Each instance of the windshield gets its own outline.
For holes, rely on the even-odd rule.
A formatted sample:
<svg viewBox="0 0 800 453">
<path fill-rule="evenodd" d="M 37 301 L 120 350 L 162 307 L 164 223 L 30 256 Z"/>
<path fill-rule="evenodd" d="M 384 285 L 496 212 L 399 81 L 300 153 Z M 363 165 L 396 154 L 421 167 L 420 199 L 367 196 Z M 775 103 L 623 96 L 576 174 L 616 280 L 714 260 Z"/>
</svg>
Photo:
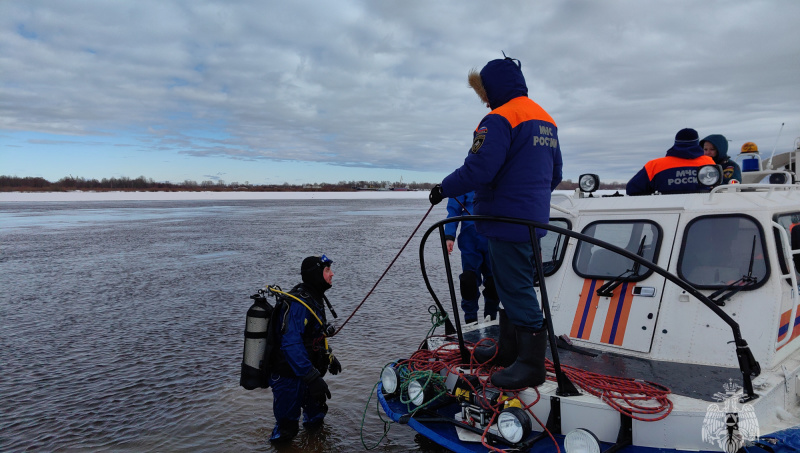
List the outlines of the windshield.
<svg viewBox="0 0 800 453">
<path fill-rule="evenodd" d="M 581 233 L 625 249 L 646 259 L 655 262 L 661 242 L 661 229 L 655 222 L 643 220 L 634 220 L 630 221 L 611 221 L 595 222 L 588 225 Z M 618 277 L 630 281 L 638 281 L 643 279 L 652 272 L 644 267 L 634 266 L 634 262 L 616 253 L 598 246 L 583 242 L 579 242 L 573 265 L 576 273 L 584 278 L 605 279 Z"/>
<path fill-rule="evenodd" d="M 748 276 L 756 279 L 746 289 L 753 289 L 761 285 L 768 278 L 767 254 L 764 247 L 763 232 L 758 222 L 753 217 L 742 215 L 703 216 L 693 220 L 686 227 L 678 265 L 678 275 L 696 287 L 705 289 L 722 288 Z"/>
</svg>

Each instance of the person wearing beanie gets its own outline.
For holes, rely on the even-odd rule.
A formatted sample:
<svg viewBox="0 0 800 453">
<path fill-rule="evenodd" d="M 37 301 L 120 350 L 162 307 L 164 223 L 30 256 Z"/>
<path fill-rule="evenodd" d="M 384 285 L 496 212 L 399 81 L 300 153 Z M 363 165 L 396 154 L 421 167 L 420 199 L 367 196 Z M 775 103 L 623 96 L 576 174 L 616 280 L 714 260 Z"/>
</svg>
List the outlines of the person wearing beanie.
<svg viewBox="0 0 800 453">
<path fill-rule="evenodd" d="M 489 61 L 479 72 L 472 70 L 468 76 L 468 82 L 485 105 L 492 110 L 481 120 L 473 135 L 473 142 L 462 165 L 431 190 L 429 201 L 435 205 L 445 197 L 456 197 L 474 191 L 474 215 L 510 217 L 547 223 L 549 219 L 551 193 L 562 180 L 562 158 L 556 123 L 544 109 L 528 97 L 528 89 L 518 60 L 507 58 Z M 546 378 L 545 359 L 547 331 L 534 287 L 535 264 L 529 230 L 526 225 L 485 221 L 476 221 L 477 232 L 487 237 L 490 263 L 497 293 L 504 309 L 499 311 L 500 335 L 498 344 L 475 348 L 472 355 L 481 363 L 490 363 L 506 367 L 492 374 L 489 380 L 497 387 L 512 389 L 542 385 Z M 537 231 L 538 238 L 545 235 L 546 231 Z"/>
<path fill-rule="evenodd" d="M 705 165 L 715 165 L 714 159 L 705 155 L 699 143 L 697 132 L 689 127 L 681 130 L 676 134 L 674 145 L 667 151 L 666 156 L 649 161 L 626 185 L 626 195 L 671 194 L 706 192 L 710 190 L 700 184 L 697 178 L 698 168 Z"/>
<path fill-rule="evenodd" d="M 706 156 L 712 157 L 715 163 L 722 166 L 723 180 L 722 184 L 737 183 L 741 182 L 742 177 L 739 165 L 728 156 L 728 140 L 723 135 L 717 134 L 712 134 L 701 140 L 699 144 L 703 149 Z"/>
<path fill-rule="evenodd" d="M 276 422 L 269 440 L 273 443 L 281 443 L 289 441 L 295 437 L 299 429 L 299 419 L 302 411 L 304 427 L 308 430 L 319 429 L 328 410 L 326 400 L 332 396 L 323 377 L 329 371 L 333 376 L 342 371 L 342 367 L 327 345 L 327 337 L 330 333 L 323 304 L 328 302 L 324 294 L 332 285 L 333 272 L 331 268 L 332 261 L 324 255 L 306 257 L 300 267 L 302 282 L 288 292 L 289 296 L 280 299 L 270 320 L 270 331 L 277 332 L 276 345 L 280 345 L 271 364 L 272 374 L 269 381 L 273 394 L 273 412 Z"/>
</svg>

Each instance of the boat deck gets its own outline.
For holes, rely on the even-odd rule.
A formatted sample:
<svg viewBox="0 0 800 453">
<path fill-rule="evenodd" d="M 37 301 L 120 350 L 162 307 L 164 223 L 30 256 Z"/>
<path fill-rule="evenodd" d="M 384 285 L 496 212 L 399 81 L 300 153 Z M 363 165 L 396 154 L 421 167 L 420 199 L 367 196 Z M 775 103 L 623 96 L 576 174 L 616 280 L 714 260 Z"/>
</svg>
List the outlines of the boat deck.
<svg viewBox="0 0 800 453">
<path fill-rule="evenodd" d="M 715 401 L 714 394 L 724 391 L 723 385 L 730 379 L 740 385 L 742 377 L 738 368 L 730 368 L 684 363 L 657 361 L 596 350 L 580 347 L 581 350 L 597 355 L 594 357 L 559 347 L 558 353 L 561 364 L 585 370 L 591 370 L 596 373 L 615 377 L 630 378 L 647 381 L 669 388 L 675 394 L 710 402 Z M 466 342 L 476 343 L 482 338 L 489 337 L 497 340 L 499 333 L 499 326 L 494 324 L 463 333 Z M 552 359 L 552 355 L 548 344 L 547 358 Z M 447 341 L 457 341 L 454 336 Z"/>
</svg>

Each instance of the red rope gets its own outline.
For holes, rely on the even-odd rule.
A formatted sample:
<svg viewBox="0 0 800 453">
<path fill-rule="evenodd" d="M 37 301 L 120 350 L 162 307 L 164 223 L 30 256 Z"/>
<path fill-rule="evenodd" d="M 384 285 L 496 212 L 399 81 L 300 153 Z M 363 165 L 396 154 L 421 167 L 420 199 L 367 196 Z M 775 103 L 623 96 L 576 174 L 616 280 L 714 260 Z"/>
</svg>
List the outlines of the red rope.
<svg viewBox="0 0 800 453">
<path fill-rule="evenodd" d="M 562 365 L 562 370 L 572 382 L 586 392 L 599 398 L 615 410 L 636 420 L 645 421 L 656 421 L 667 417 L 674 407 L 669 399 L 670 389 L 656 383 L 628 378 L 608 376 L 569 366 Z M 468 385 L 473 395 L 484 395 L 485 388 L 494 388 L 522 402 L 519 396 L 520 389 L 505 389 L 494 387 L 490 382 L 490 375 L 501 368 L 497 367 L 487 367 L 476 362 L 473 355 L 474 348 L 486 342 L 496 343 L 494 339 L 484 338 L 475 344 L 467 343 L 470 353 L 469 364 L 461 363 L 461 356 L 456 342 L 446 343 L 435 349 L 419 349 L 408 359 L 401 361 L 397 365 L 407 365 L 411 371 L 429 371 L 436 373 L 446 370 L 463 378 L 466 373 L 460 370 L 467 370 L 469 374 L 479 376 L 481 383 L 481 392 L 465 379 L 461 380 Z M 482 445 L 492 451 L 503 452 L 487 443 L 486 438 L 488 430 L 502 409 L 505 400 L 492 406 L 486 398 L 479 398 L 475 401 L 481 408 L 492 411 L 492 417 L 481 437 Z M 532 408 L 541 398 L 537 388 L 533 388 L 537 395 L 535 400 L 523 407 L 536 421 L 549 436 L 560 453 L 560 449 L 554 437 L 538 417 L 533 413 Z M 553 363 L 546 359 L 545 363 L 549 380 L 555 381 L 555 372 Z"/>
</svg>

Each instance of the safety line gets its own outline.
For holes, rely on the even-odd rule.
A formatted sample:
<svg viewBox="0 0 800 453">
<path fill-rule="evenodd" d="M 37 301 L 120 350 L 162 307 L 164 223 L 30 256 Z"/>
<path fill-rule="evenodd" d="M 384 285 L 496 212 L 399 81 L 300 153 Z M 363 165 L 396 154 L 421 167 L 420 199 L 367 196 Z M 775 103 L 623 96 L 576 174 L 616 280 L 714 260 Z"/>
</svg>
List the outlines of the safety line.
<svg viewBox="0 0 800 453">
<path fill-rule="evenodd" d="M 421 226 L 434 207 L 432 204 L 414 230 L 403 245 L 397 254 L 380 277 L 366 295 L 363 299 L 344 322 L 331 336 L 337 335 L 350 320 L 366 301 L 399 257 Z"/>
</svg>

